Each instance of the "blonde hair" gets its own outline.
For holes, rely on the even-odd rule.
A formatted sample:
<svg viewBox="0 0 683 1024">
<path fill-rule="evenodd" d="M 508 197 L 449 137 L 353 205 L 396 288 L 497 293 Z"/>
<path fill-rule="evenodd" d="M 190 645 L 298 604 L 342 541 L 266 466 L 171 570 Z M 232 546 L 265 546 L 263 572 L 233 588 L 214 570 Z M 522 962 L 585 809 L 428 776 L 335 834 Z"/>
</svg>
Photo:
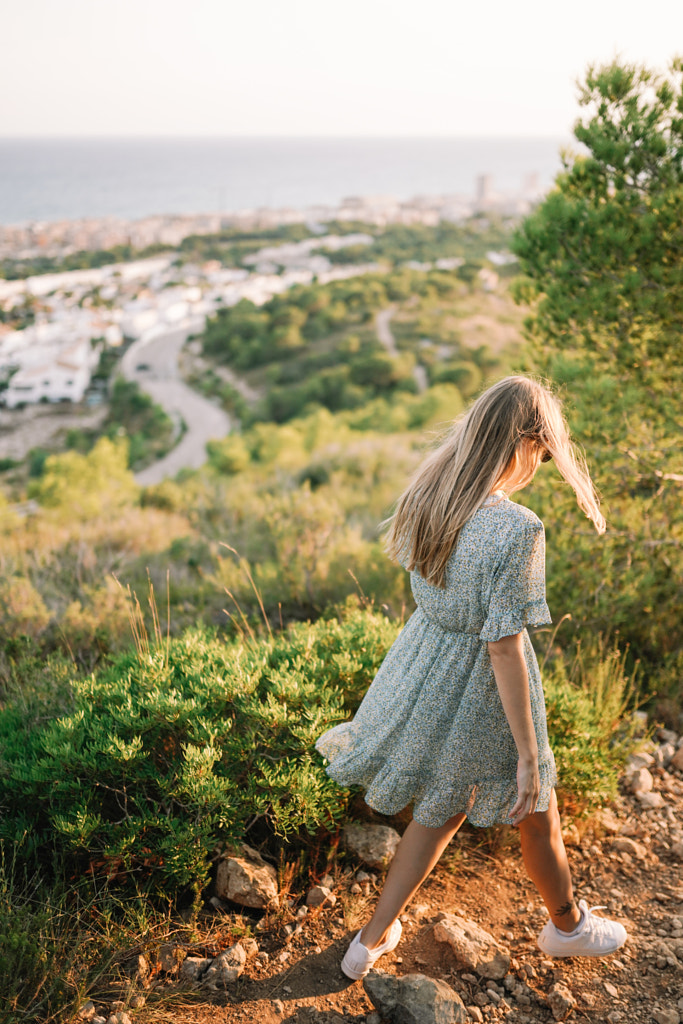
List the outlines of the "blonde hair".
<svg viewBox="0 0 683 1024">
<path fill-rule="evenodd" d="M 510 376 L 499 381 L 484 392 L 463 416 L 457 419 L 438 448 L 430 454 L 398 501 L 395 513 L 381 525 L 390 525 L 386 540 L 386 552 L 434 585 L 444 587 L 446 566 L 457 542 L 460 530 L 494 488 L 501 483 L 520 457 L 528 460 L 536 445 L 553 458 L 560 474 L 573 489 L 579 506 L 593 523 L 598 533 L 605 532 L 605 521 L 584 458 L 571 441 L 559 400 L 544 383 L 525 376 Z"/>
</svg>

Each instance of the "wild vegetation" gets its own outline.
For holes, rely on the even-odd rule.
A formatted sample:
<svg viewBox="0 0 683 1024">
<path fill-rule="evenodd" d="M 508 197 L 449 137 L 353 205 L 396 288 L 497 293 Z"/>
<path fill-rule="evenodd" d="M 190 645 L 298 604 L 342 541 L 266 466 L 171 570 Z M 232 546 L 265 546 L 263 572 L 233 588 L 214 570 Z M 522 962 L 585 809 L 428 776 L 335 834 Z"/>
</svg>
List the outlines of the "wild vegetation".
<svg viewBox="0 0 683 1024">
<path fill-rule="evenodd" d="M 683 576 L 677 339 L 681 303 L 681 68 L 660 80 L 641 69 L 616 65 L 590 72 L 581 98 L 587 112 L 576 131 L 589 156 L 569 156 L 554 189 L 510 240 L 496 224 L 377 231 L 370 258 L 387 260 L 383 273 L 294 289 L 258 308 L 245 302 L 217 314 L 202 337 L 203 355 L 215 368 L 202 385 L 238 412 L 242 428 L 210 445 L 205 468 L 141 490 L 130 473 L 132 442 L 114 431 L 36 464 L 29 492 L 9 474 L 0 508 L 0 785 L 1 829 L 0 915 L 13 925 L 0 936 L 0 966 L 11 1019 L 55 1020 L 111 962 L 102 952 L 108 944 L 161 927 L 163 899 L 198 907 L 219 844 L 246 837 L 275 860 L 296 862 L 292 883 L 325 862 L 350 797 L 329 783 L 312 743 L 322 729 L 352 713 L 412 605 L 407 576 L 383 554 L 379 526 L 431 439 L 489 381 L 515 368 L 547 374 L 566 398 L 568 416 L 604 496 L 609 532 L 598 538 L 549 463 L 522 497 L 546 524 L 548 596 L 557 628 L 538 632 L 552 742 L 562 772 L 560 793 L 566 814 L 577 819 L 611 797 L 631 735 L 630 712 L 639 700 L 660 720 L 677 726 L 681 709 L 680 581 Z M 488 293 L 475 271 L 493 245 L 514 247 L 523 274 L 514 285 L 522 308 L 512 307 L 506 280 Z M 238 258 L 264 241 L 228 235 L 210 256 L 206 240 L 188 240 L 181 258 Z M 449 271 L 404 267 L 405 259 L 432 260 L 446 254 L 466 261 Z M 220 375 L 226 365 L 262 397 L 250 405 Z M 378 337 L 377 314 L 389 309 L 395 352 Z M 15 504 L 30 495 L 39 505 L 33 514 Z M 133 594 L 151 597 L 144 614 Z M 91 952 L 74 957 L 74 942 Z"/>
</svg>

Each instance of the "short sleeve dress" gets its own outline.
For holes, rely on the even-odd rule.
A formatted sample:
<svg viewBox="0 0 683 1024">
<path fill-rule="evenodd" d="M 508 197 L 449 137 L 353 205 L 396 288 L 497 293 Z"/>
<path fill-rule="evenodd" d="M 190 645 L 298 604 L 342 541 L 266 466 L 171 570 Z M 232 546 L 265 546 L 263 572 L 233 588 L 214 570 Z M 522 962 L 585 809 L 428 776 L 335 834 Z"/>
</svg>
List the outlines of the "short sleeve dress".
<svg viewBox="0 0 683 1024">
<path fill-rule="evenodd" d="M 536 656 L 525 626 L 551 623 L 545 596 L 545 542 L 543 524 L 533 512 L 498 493 L 488 498 L 464 525 L 447 567 L 445 588 L 437 588 L 412 571 L 411 585 L 417 606 L 382 663 L 354 718 L 325 732 L 315 745 L 327 762 L 327 774 L 341 786 L 360 785 L 366 790 L 365 801 L 376 811 L 393 815 L 411 803 L 415 820 L 428 827 L 439 827 L 460 811 L 477 827 L 512 821 L 509 813 L 517 798 L 517 750 L 496 686 L 487 643 L 521 631 L 529 680 L 531 710 L 538 744 L 541 790 L 536 810 L 547 810 L 557 778 L 554 759 L 548 743 L 544 695 Z"/>
</svg>

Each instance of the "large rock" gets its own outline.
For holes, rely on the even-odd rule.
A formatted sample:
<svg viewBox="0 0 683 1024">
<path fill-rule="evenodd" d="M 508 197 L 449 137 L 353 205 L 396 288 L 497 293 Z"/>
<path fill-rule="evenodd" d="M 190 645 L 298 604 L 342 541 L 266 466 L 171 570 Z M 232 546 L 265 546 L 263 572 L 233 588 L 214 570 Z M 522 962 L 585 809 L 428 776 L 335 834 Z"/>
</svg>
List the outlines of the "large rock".
<svg viewBox="0 0 683 1024">
<path fill-rule="evenodd" d="M 278 894 L 276 869 L 265 861 L 258 852 L 243 844 L 241 856 L 225 855 L 218 865 L 216 883 L 216 893 L 219 898 L 227 899 L 241 905 L 261 910 L 277 900 Z"/>
<path fill-rule="evenodd" d="M 385 869 L 390 863 L 394 856 L 401 837 L 397 831 L 387 826 L 350 824 L 345 827 L 343 833 L 344 845 L 364 863 L 374 868 Z"/>
<path fill-rule="evenodd" d="M 473 922 L 452 914 L 444 914 L 434 928 L 434 935 L 437 941 L 449 943 L 458 961 L 464 966 L 475 971 L 481 976 L 492 979 L 502 979 L 508 973 L 510 966 L 510 954 L 495 939 L 492 935 Z"/>
<path fill-rule="evenodd" d="M 576 1000 L 569 989 L 563 984 L 558 982 L 551 987 L 548 993 L 548 1004 L 555 1020 L 561 1021 L 566 1019 L 576 1006 Z"/>
<path fill-rule="evenodd" d="M 392 1024 L 461 1024 L 468 1019 L 466 1009 L 459 995 L 445 982 L 432 979 L 420 974 L 410 974 L 400 978 L 380 971 L 371 971 L 364 979 L 365 991 L 382 1018 Z"/>
<path fill-rule="evenodd" d="M 215 958 L 204 975 L 204 983 L 211 989 L 223 988 L 237 980 L 244 970 L 247 958 L 244 948 L 240 945 L 236 944 Z"/>
</svg>

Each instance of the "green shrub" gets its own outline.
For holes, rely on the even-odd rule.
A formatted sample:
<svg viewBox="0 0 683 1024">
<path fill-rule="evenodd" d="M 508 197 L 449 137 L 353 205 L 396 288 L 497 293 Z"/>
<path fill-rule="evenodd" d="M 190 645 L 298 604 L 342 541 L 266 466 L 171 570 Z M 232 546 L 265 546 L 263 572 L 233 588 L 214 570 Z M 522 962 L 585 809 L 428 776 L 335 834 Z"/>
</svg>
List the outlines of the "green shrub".
<svg viewBox="0 0 683 1024">
<path fill-rule="evenodd" d="M 592 640 L 585 649 L 579 645 L 571 662 L 558 658 L 543 674 L 547 710 L 549 738 L 557 763 L 559 780 L 558 793 L 565 810 L 574 815 L 583 815 L 591 812 L 615 796 L 619 775 L 627 754 L 633 746 L 634 733 L 633 716 L 626 713 L 635 700 L 635 674 L 626 672 L 627 656 L 615 646 L 608 646 L 602 638 Z"/>
<path fill-rule="evenodd" d="M 167 897 L 204 885 L 216 841 L 239 840 L 255 822 L 263 819 L 277 836 L 334 824 L 344 810 L 347 795 L 328 779 L 313 746 L 318 735 L 358 704 L 398 629 L 379 615 L 354 612 L 344 620 L 301 625 L 271 640 L 224 643 L 209 631 L 193 629 L 165 644 L 118 657 L 110 667 L 72 683 L 73 711 L 44 725 L 25 718 L 20 702 L 0 711 L 0 803 L 4 810 L 0 836 L 20 846 L 26 856 L 53 854 L 66 857 L 78 869 L 134 881 L 144 878 Z"/>
</svg>

